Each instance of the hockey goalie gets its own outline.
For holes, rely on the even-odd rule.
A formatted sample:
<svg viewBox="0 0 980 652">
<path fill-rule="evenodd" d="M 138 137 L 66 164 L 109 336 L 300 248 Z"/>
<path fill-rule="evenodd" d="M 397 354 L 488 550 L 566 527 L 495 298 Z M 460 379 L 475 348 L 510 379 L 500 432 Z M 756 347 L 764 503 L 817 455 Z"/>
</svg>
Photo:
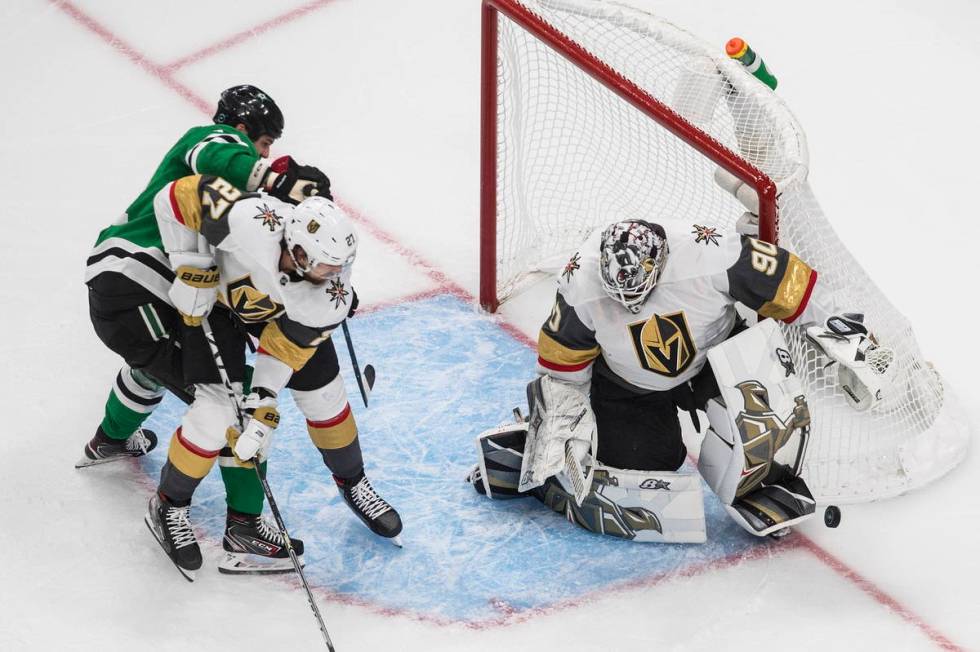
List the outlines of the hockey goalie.
<svg viewBox="0 0 980 652">
<path fill-rule="evenodd" d="M 736 522 L 754 536 L 779 536 L 816 513 L 815 501 L 801 473 L 812 416 L 778 322 L 802 325 L 824 358 L 819 364 L 836 367 L 836 377 L 853 409 L 863 411 L 889 395 L 889 350 L 868 333 L 859 314 L 843 313 L 832 292 L 820 285 L 818 273 L 791 252 L 751 237 L 706 226 L 629 220 L 616 222 L 592 233 L 560 273 L 554 307 L 538 334 L 538 378 L 527 385 L 529 415 L 479 435 L 479 462 L 467 478 L 478 492 L 494 499 L 532 496 L 592 532 L 643 542 L 697 543 L 705 541 L 702 478 Z M 688 455 L 681 433 L 679 411 L 688 412 L 696 430 L 701 431 L 699 411 L 708 415 L 696 473 L 683 471 Z M 735 309 L 737 302 L 759 315 L 760 321 L 750 328 Z"/>
</svg>

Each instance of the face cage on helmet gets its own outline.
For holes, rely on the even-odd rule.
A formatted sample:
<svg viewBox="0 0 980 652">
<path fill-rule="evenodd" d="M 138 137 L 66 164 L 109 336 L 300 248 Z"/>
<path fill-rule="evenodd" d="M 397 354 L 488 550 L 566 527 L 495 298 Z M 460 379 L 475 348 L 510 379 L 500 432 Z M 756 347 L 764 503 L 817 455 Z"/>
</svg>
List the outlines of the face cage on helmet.
<svg viewBox="0 0 980 652">
<path fill-rule="evenodd" d="M 603 288 L 610 297 L 619 302 L 633 314 L 638 313 L 641 306 L 652 291 L 660 275 L 661 267 L 653 260 L 653 268 L 649 273 L 640 287 L 631 290 L 627 293 L 622 286 L 608 280 L 605 272 L 606 268 L 603 264 L 603 270 L 600 275 Z"/>
</svg>

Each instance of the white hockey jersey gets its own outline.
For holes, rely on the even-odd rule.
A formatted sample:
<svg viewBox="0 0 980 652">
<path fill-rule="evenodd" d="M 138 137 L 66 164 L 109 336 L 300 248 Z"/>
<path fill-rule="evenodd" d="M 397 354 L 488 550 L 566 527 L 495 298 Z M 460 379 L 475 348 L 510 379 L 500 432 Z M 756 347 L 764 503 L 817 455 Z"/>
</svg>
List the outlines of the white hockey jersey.
<svg viewBox="0 0 980 652">
<path fill-rule="evenodd" d="M 790 252 L 770 244 L 703 225 L 664 223 L 669 251 L 662 275 L 636 315 L 603 291 L 599 270 L 601 229 L 592 234 L 560 273 L 555 306 L 538 335 L 539 372 L 580 383 L 590 378 L 592 363 L 600 355 L 610 371 L 638 391 L 667 391 L 694 377 L 705 364 L 707 351 L 728 337 L 737 319 L 735 304 L 737 300 L 761 315 L 791 322 L 801 318 L 806 321 L 823 317 L 824 310 L 808 304 L 817 280 L 817 273 Z"/>
<path fill-rule="evenodd" d="M 280 270 L 285 221 L 293 210 L 292 206 L 264 194 L 242 193 L 219 177 L 194 175 L 169 183 L 155 196 L 154 207 L 166 252 L 193 251 L 212 254 L 220 275 L 219 301 L 246 323 L 264 323 L 259 340 L 260 350 L 274 357 L 295 371 L 301 368 L 317 348 L 347 316 L 353 296 L 350 284 L 350 265 L 338 276 L 319 286 Z"/>
</svg>

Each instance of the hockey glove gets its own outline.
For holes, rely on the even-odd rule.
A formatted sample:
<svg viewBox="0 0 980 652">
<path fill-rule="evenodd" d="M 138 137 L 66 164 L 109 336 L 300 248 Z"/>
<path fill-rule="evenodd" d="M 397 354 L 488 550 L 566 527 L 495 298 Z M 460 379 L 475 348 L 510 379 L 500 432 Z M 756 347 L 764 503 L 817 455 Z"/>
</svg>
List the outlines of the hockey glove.
<svg viewBox="0 0 980 652">
<path fill-rule="evenodd" d="M 216 302 L 219 280 L 219 274 L 211 255 L 188 252 L 171 252 L 170 258 L 176 277 L 168 292 L 169 298 L 180 314 L 185 324 L 189 326 L 200 326 L 203 318 L 209 314 Z"/>
<path fill-rule="evenodd" d="M 264 458 L 271 443 L 272 433 L 278 425 L 280 419 L 276 405 L 276 396 L 264 388 L 255 388 L 244 400 L 244 412 L 249 417 L 244 429 L 232 446 L 232 450 L 238 459 L 245 462 L 251 461 L 258 455 Z"/>
<path fill-rule="evenodd" d="M 895 376 L 894 353 L 892 349 L 880 346 L 863 323 L 863 315 L 847 313 L 828 317 L 825 327 L 815 326 L 807 328 L 807 339 L 819 350 L 832 360 L 830 364 L 838 363 L 838 381 L 848 404 L 857 411 L 864 411 L 885 397 L 893 383 Z"/>
<path fill-rule="evenodd" d="M 330 180 L 324 173 L 314 166 L 299 165 L 289 155 L 277 159 L 271 164 L 270 168 L 275 175 L 271 180 L 268 189 L 269 194 L 287 203 L 298 204 L 306 198 L 317 195 L 333 200 L 330 190 Z"/>
</svg>

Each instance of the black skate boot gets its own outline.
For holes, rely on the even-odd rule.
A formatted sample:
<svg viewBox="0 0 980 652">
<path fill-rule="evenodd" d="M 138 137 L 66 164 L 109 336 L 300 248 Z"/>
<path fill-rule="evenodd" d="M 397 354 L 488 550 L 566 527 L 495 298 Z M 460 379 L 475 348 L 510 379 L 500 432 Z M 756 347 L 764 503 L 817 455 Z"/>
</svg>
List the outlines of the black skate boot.
<svg viewBox="0 0 980 652">
<path fill-rule="evenodd" d="M 375 491 L 362 470 L 356 477 L 346 479 L 334 476 L 339 490 L 345 501 L 351 509 L 371 531 L 380 536 L 389 539 L 395 546 L 402 547 L 402 543 L 399 535 L 402 530 L 402 522 L 397 512 L 383 499 Z"/>
<path fill-rule="evenodd" d="M 190 505 L 176 506 L 165 497 L 157 492 L 150 499 L 145 519 L 147 526 L 182 575 L 189 581 L 194 581 L 197 570 L 202 566 L 202 558 L 199 546 L 189 521 Z"/>
<path fill-rule="evenodd" d="M 76 469 L 123 459 L 143 456 L 155 448 L 157 444 L 157 435 L 148 429 L 138 428 L 135 433 L 125 440 L 112 439 L 106 436 L 100 425 L 95 435 L 85 446 L 83 456 L 75 465 Z"/>
<path fill-rule="evenodd" d="M 226 553 L 219 565 L 219 572 L 230 574 L 268 574 L 292 572 L 295 570 L 286 548 L 285 538 L 278 527 L 260 515 L 245 514 L 229 509 L 226 522 L 226 528 L 223 539 L 223 547 Z M 303 540 L 290 538 L 291 546 L 301 565 L 304 548 Z"/>
</svg>

